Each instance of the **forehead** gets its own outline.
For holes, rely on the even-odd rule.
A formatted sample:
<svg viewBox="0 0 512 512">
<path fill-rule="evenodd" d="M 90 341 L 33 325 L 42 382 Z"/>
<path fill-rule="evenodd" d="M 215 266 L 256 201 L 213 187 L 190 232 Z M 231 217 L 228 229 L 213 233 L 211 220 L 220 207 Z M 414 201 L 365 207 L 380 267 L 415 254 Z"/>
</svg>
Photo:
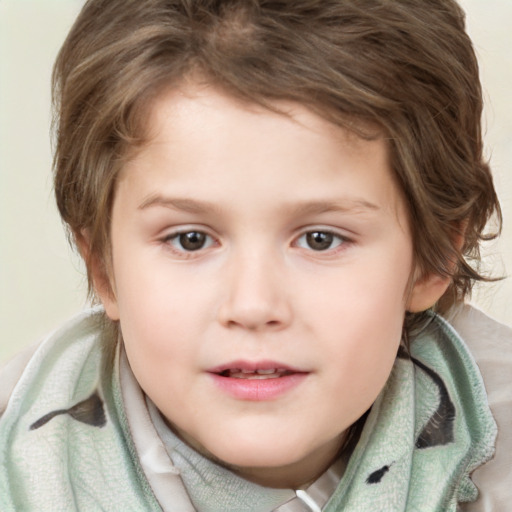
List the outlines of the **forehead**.
<svg viewBox="0 0 512 512">
<path fill-rule="evenodd" d="M 248 129 L 252 130 L 252 138 L 254 144 L 269 145 L 267 134 L 279 135 L 279 145 L 295 142 L 299 139 L 316 139 L 316 144 L 330 145 L 333 141 L 342 145 L 355 156 L 357 153 L 378 152 L 382 155 L 383 165 L 387 165 L 387 146 L 376 125 L 358 120 L 350 119 L 347 123 L 355 129 L 349 130 L 336 125 L 307 107 L 295 102 L 282 100 L 260 103 L 246 101 L 206 82 L 198 82 L 192 81 L 163 91 L 154 98 L 145 109 L 147 113 L 144 125 L 146 142 L 142 150 L 162 144 L 173 145 L 177 151 L 184 140 L 191 143 L 198 142 L 202 144 L 204 153 L 206 140 L 219 143 L 224 139 L 231 138 L 231 145 L 234 149 L 247 135 Z M 232 130 L 233 127 L 244 128 L 241 130 Z"/>
<path fill-rule="evenodd" d="M 336 138 L 345 144 L 349 142 L 356 152 L 364 146 L 364 151 L 368 151 L 371 145 L 364 142 L 380 141 L 387 139 L 378 123 L 360 119 L 350 114 L 342 114 L 334 113 L 334 107 L 326 104 L 316 104 L 306 105 L 290 100 L 273 100 L 257 94 L 246 98 L 212 82 L 209 78 L 198 72 L 191 72 L 177 82 L 173 82 L 161 89 L 145 106 L 144 138 L 149 144 L 161 142 L 168 133 L 170 121 L 177 128 L 174 135 L 187 137 L 201 129 L 215 131 L 218 138 L 224 133 L 220 131 L 230 123 L 249 123 L 271 128 L 288 120 L 290 125 L 296 124 L 297 134 L 300 128 L 320 137 Z M 195 123 L 198 117 L 202 119 L 199 123 Z M 189 123 L 182 123 L 185 118 Z"/>
<path fill-rule="evenodd" d="M 125 167 L 120 180 L 132 182 L 137 190 L 147 189 L 146 201 L 159 192 L 156 182 L 164 178 L 169 184 L 169 188 L 177 188 L 185 178 L 190 182 L 184 188 L 188 196 L 199 196 L 207 190 L 209 201 L 226 197 L 227 187 L 232 192 L 237 185 L 239 194 L 262 191 L 268 200 L 274 197 L 290 195 L 296 201 L 325 199 L 326 188 L 331 188 L 329 195 L 339 197 L 345 195 L 345 189 L 331 187 L 334 172 L 344 174 L 347 195 L 358 196 L 359 203 L 366 201 L 365 197 L 370 191 L 381 203 L 381 207 L 401 213 L 401 197 L 389 165 L 388 148 L 384 137 L 364 138 L 354 132 L 335 125 L 303 105 L 287 101 L 275 101 L 267 108 L 261 105 L 240 100 L 220 89 L 207 84 L 189 84 L 167 90 L 154 99 L 148 112 L 147 123 L 147 143 Z M 375 134 L 375 128 L 358 123 L 357 130 Z M 195 190 L 191 192 L 190 185 L 195 181 Z M 224 180 L 229 179 L 229 188 Z"/>
</svg>

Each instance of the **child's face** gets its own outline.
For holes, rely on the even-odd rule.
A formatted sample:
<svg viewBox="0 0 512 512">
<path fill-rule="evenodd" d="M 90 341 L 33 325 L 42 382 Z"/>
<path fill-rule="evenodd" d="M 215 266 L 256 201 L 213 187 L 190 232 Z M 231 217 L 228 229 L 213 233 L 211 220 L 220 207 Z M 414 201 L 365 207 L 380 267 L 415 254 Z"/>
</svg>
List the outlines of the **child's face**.
<svg viewBox="0 0 512 512">
<path fill-rule="evenodd" d="M 149 121 L 154 138 L 125 168 L 117 186 L 112 217 L 112 267 L 114 296 L 99 290 L 110 317 L 120 321 L 128 358 L 138 382 L 177 432 L 199 450 L 238 468 L 243 477 L 277 487 L 298 486 L 317 476 L 335 457 L 347 428 L 369 408 L 381 390 L 391 370 L 399 344 L 413 263 L 413 248 L 404 204 L 390 171 L 385 141 L 366 141 L 333 126 L 298 104 L 278 104 L 290 112 L 290 117 L 240 103 L 213 88 L 188 88 L 164 94 L 154 105 Z"/>
</svg>

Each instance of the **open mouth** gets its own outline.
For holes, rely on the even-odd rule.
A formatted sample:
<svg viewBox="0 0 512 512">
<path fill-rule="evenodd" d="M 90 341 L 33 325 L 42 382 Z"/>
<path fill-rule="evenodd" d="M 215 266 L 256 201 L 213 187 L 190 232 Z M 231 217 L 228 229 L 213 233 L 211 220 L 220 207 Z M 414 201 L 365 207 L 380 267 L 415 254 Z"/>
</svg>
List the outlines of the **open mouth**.
<svg viewBox="0 0 512 512">
<path fill-rule="evenodd" d="M 241 379 L 258 380 L 269 379 L 275 379 L 291 375 L 294 373 L 293 371 L 281 368 L 248 370 L 237 368 L 229 368 L 217 374 L 223 377 Z"/>
<path fill-rule="evenodd" d="M 214 382 L 222 392 L 238 400 L 249 401 L 271 401 L 285 396 L 302 383 L 307 381 L 310 371 L 289 366 L 276 361 L 248 361 L 238 360 L 212 368 L 208 371 Z"/>
<path fill-rule="evenodd" d="M 311 371 L 287 365 L 281 362 L 268 360 L 260 361 L 254 361 L 238 360 L 223 364 L 209 369 L 208 372 L 215 383 L 222 392 L 238 400 L 251 401 L 271 401 L 285 396 L 302 383 L 307 381 Z"/>
</svg>

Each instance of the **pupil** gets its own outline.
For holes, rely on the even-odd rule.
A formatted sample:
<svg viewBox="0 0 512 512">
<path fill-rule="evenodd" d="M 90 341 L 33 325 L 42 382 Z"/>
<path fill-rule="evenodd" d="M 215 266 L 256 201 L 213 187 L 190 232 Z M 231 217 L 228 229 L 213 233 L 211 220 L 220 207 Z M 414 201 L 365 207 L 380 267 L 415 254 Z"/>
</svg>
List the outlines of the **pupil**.
<svg viewBox="0 0 512 512">
<path fill-rule="evenodd" d="M 329 233 L 323 232 L 313 232 L 307 234 L 307 242 L 310 247 L 314 250 L 319 250 L 317 251 L 328 249 L 332 245 L 333 239 L 333 235 Z"/>
<path fill-rule="evenodd" d="M 195 232 L 184 233 L 180 234 L 179 239 L 181 246 L 185 249 L 191 251 L 197 250 L 201 249 L 204 245 L 206 237 L 205 233 Z"/>
</svg>

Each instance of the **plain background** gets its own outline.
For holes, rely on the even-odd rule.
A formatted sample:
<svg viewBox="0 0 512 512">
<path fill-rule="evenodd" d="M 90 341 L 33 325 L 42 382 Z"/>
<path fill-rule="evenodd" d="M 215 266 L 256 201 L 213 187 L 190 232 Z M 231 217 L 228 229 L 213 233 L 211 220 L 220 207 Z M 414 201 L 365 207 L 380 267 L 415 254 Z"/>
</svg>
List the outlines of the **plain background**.
<svg viewBox="0 0 512 512">
<path fill-rule="evenodd" d="M 51 181 L 50 110 L 50 73 L 55 56 L 82 4 L 81 0 L 0 0 L 0 362 L 25 346 L 35 342 L 86 305 L 86 280 L 81 262 L 69 247 L 54 204 Z M 480 60 L 486 103 L 484 123 L 487 154 L 491 161 L 504 213 L 505 225 L 501 241 L 486 248 L 485 264 L 497 275 L 512 273 L 512 101 L 510 86 L 512 82 L 512 34 L 510 27 L 512 20 L 512 1 L 506 0 L 461 0 L 467 12 L 468 27 Z M 472 301 L 495 318 L 512 325 L 512 278 L 479 288 Z"/>
</svg>

